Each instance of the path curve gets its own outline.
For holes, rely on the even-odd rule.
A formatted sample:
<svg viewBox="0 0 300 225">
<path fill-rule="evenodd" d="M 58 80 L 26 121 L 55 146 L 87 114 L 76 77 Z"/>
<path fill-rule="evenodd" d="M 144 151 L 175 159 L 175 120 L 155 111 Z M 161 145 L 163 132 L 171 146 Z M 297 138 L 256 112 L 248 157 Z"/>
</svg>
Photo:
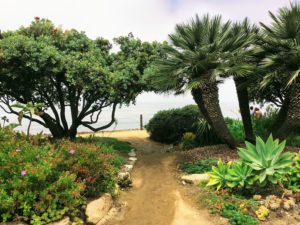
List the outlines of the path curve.
<svg viewBox="0 0 300 225">
<path fill-rule="evenodd" d="M 125 202 L 126 206 L 119 215 L 106 225 L 206 225 L 217 224 L 209 214 L 207 210 L 199 209 L 196 203 L 196 196 L 191 193 L 191 188 L 187 188 L 180 184 L 176 176 L 176 160 L 178 155 L 175 153 L 166 152 L 168 146 L 157 143 L 150 140 L 146 132 L 142 131 L 126 131 L 122 132 L 112 132 L 101 134 L 106 136 L 115 137 L 130 142 L 137 150 L 138 160 L 132 173 L 133 187 L 129 191 L 123 192 L 120 197 L 121 202 Z"/>
</svg>

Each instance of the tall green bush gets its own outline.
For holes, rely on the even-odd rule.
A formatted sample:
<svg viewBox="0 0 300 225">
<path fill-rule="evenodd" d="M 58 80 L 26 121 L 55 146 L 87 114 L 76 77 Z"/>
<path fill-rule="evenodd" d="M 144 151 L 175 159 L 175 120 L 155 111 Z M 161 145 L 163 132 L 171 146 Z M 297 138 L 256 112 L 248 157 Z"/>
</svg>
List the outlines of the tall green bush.
<svg viewBox="0 0 300 225">
<path fill-rule="evenodd" d="M 150 133 L 150 138 L 153 140 L 164 143 L 179 143 L 184 133 L 191 132 L 195 133 L 196 129 L 195 125 L 198 120 L 201 116 L 201 113 L 196 105 L 189 105 L 182 108 L 166 110 L 163 110 L 156 113 L 146 126 L 147 131 Z"/>
</svg>

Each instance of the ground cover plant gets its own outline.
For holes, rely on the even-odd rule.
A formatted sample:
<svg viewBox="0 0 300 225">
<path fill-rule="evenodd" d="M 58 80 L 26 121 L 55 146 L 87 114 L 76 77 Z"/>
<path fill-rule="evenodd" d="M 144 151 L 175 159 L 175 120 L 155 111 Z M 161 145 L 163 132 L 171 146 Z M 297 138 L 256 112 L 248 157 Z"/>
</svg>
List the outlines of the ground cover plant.
<svg viewBox="0 0 300 225">
<path fill-rule="evenodd" d="M 217 160 L 213 159 L 204 159 L 206 160 L 201 160 L 194 162 L 183 163 L 179 165 L 179 169 L 186 173 L 191 174 L 201 173 L 205 173 L 212 169 L 211 168 L 211 167 L 217 165 Z"/>
<path fill-rule="evenodd" d="M 296 199 L 292 197 L 294 193 L 299 193 L 299 185 L 300 180 L 299 171 L 299 162 L 300 152 L 296 153 L 284 152 L 286 141 L 280 142 L 277 138 L 275 141 L 271 135 L 265 143 L 261 138 L 257 137 L 255 146 L 247 141 L 244 148 L 239 148 L 238 154 L 240 158 L 236 161 L 230 161 L 226 163 L 219 160 L 216 166 L 212 166 L 211 170 L 207 173 L 210 177 L 210 179 L 204 188 L 204 192 L 212 189 L 206 187 L 213 187 L 215 191 L 207 195 L 205 198 L 212 212 L 218 213 L 224 217 L 229 218 L 230 224 L 259 224 L 254 218 L 261 220 L 266 220 L 271 211 L 275 211 L 283 207 L 284 210 L 292 210 L 295 205 Z M 249 202 L 253 205 L 245 207 L 245 203 L 236 202 L 236 196 Z"/>
<path fill-rule="evenodd" d="M 211 190 L 204 187 L 203 186 L 202 190 L 200 203 L 204 206 L 208 208 L 212 214 L 219 214 L 224 217 L 228 219 L 231 225 L 259 225 L 258 221 L 255 217 L 255 211 L 259 209 L 259 204 L 255 201 L 251 199 L 250 200 L 242 196 L 238 195 L 234 195 L 227 193 L 224 189 L 216 192 L 211 192 Z"/>
<path fill-rule="evenodd" d="M 60 219 L 66 214 L 70 215 L 73 221 L 83 221 L 82 212 L 82 208 L 86 203 L 87 199 L 97 197 L 106 192 L 114 193 L 115 185 L 117 181 L 117 173 L 122 165 L 126 162 L 124 159 L 117 155 L 117 151 L 107 143 L 102 143 L 98 140 L 93 143 L 79 139 L 75 141 L 65 140 L 41 141 L 37 142 L 35 136 L 31 136 L 29 140 L 24 134 L 15 132 L 8 128 L 0 128 L 0 163 L 1 167 L 0 174 L 0 198 L 1 202 L 0 209 L 0 221 L 20 220 L 27 223 L 36 224 L 45 224 Z M 114 140 L 114 144 L 122 142 Z M 124 146 L 129 144 L 123 143 Z"/>
<path fill-rule="evenodd" d="M 112 146 L 115 151 L 122 153 L 129 153 L 133 148 L 130 143 L 118 140 L 119 139 L 108 137 L 99 137 L 91 135 L 91 136 L 83 138 L 78 138 L 74 141 L 81 143 L 92 143 L 102 145 L 107 145 Z"/>
</svg>

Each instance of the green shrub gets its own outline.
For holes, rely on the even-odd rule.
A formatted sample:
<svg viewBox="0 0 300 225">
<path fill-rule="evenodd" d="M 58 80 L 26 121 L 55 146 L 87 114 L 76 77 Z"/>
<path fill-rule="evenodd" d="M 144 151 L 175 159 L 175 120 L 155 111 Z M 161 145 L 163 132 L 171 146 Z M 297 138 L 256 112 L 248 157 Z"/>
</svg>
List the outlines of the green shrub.
<svg viewBox="0 0 300 225">
<path fill-rule="evenodd" d="M 200 118 L 196 123 L 196 125 L 195 125 L 197 129 L 196 132 L 197 138 L 200 146 L 210 145 L 219 144 L 223 142 L 219 139 L 214 131 L 207 121 L 203 118 Z"/>
<path fill-rule="evenodd" d="M 22 221 L 37 225 L 41 224 L 45 224 L 61 218 L 66 214 L 81 216 L 81 206 L 86 203 L 86 198 L 97 196 L 104 192 L 109 192 L 113 193 L 117 179 L 117 173 L 120 168 L 125 162 L 123 158 L 116 155 L 116 151 L 113 147 L 101 144 L 73 142 L 69 140 L 62 140 L 49 143 L 38 141 L 41 137 L 32 137 L 27 141 L 26 136 L 6 129 L 0 128 L 0 147 L 0 221 L 8 221 L 21 219 Z"/>
<path fill-rule="evenodd" d="M 253 118 L 252 121 L 254 133 L 255 135 L 260 137 L 265 140 L 269 137 L 271 128 L 275 121 L 278 113 L 278 109 L 272 107 L 268 107 L 265 113 L 264 113 L 263 117 L 259 118 L 260 119 Z"/>
<path fill-rule="evenodd" d="M 211 168 L 212 166 L 216 166 L 217 165 L 217 161 L 213 159 L 209 159 L 205 160 L 200 160 L 196 162 L 192 163 L 186 163 L 180 164 L 179 168 L 184 172 L 189 174 L 198 173 L 203 173 L 207 172 L 212 169 Z"/>
<path fill-rule="evenodd" d="M 244 129 L 243 122 L 240 120 L 239 119 L 225 118 L 225 121 L 228 127 L 230 132 L 235 139 L 236 140 L 239 142 L 244 142 L 245 138 L 245 134 Z"/>
<path fill-rule="evenodd" d="M 63 154 L 49 147 L 39 148 L 26 144 L 17 147 L 13 144 L 9 143 L 1 143 L 0 162 L 1 167 L 0 174 L 0 196 L 1 202 L 0 209 L 0 213 L 2 221 L 10 220 L 18 216 L 22 217 L 23 219 L 30 220 L 32 224 L 44 224 L 61 218 L 67 212 L 75 209 L 84 203 L 84 199 L 81 194 L 84 190 L 84 183 L 77 180 L 76 175 L 67 171 L 59 169 L 59 165 L 63 159 Z"/>
<path fill-rule="evenodd" d="M 63 170 L 67 170 L 77 175 L 77 180 L 84 182 L 86 185 L 84 192 L 84 196 L 89 197 L 96 197 L 105 192 L 112 192 L 115 187 L 116 181 L 116 174 L 120 167 L 123 165 L 124 161 L 115 155 L 114 150 L 112 147 L 104 145 L 101 146 L 99 145 L 83 143 L 76 143 L 66 140 L 62 140 L 56 143 L 58 151 L 60 151 L 63 155 L 63 161 L 59 164 L 59 169 Z"/>
<path fill-rule="evenodd" d="M 288 173 L 283 182 L 285 187 L 295 192 L 300 192 L 300 151 L 299 153 L 295 155 L 293 159 L 293 163 L 290 168 Z"/>
<path fill-rule="evenodd" d="M 287 144 L 294 147 L 300 147 L 300 133 L 296 134 L 291 134 L 287 139 Z"/>
<path fill-rule="evenodd" d="M 181 148 L 185 150 L 191 149 L 196 147 L 197 146 L 196 135 L 194 133 L 190 132 L 185 132 L 187 133 L 184 133 L 180 143 Z"/>
<path fill-rule="evenodd" d="M 185 132 L 191 132 L 195 133 L 196 129 L 195 124 L 201 116 L 199 109 L 196 105 L 189 105 L 182 108 L 176 109 L 165 110 L 157 112 L 150 120 L 146 127 L 147 130 L 150 134 L 150 138 L 153 140 L 164 143 L 179 143 L 182 137 Z"/>
</svg>

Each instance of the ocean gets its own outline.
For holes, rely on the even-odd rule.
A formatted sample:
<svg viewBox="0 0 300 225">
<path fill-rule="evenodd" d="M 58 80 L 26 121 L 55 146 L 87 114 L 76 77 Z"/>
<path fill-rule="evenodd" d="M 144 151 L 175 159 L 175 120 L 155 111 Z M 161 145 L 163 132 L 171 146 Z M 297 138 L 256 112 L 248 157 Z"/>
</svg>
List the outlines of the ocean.
<svg viewBox="0 0 300 225">
<path fill-rule="evenodd" d="M 195 104 L 195 103 L 192 97 L 189 93 L 182 95 L 177 96 L 171 95 L 160 95 L 153 93 L 143 93 L 137 97 L 136 103 L 128 106 L 122 106 L 121 108 L 117 108 L 116 115 L 117 122 L 106 130 L 114 130 L 137 129 L 140 127 L 140 115 L 143 115 L 143 122 L 145 126 L 148 122 L 156 112 L 163 110 L 182 107 L 191 104 Z M 223 84 L 220 85 L 220 89 L 219 93 L 220 99 L 220 103 L 224 117 L 240 118 L 238 103 L 234 85 L 232 81 L 228 80 Z M 110 121 L 110 109 L 105 109 L 101 115 L 97 124 L 93 125 L 96 127 L 99 126 L 104 125 Z M 33 123 L 31 129 L 31 133 L 34 134 L 41 132 L 45 133 L 49 133 L 48 129 L 43 127 L 36 123 Z M 11 123 L 17 123 L 17 116 L 13 115 L 8 115 L 1 111 L 0 112 L 0 117 L 6 115 L 9 119 Z M 25 118 L 20 126 L 16 130 L 22 131 L 26 132 L 28 122 Z M 82 126 L 78 128 L 78 132 L 82 132 L 91 131 L 87 128 Z M 69 113 L 67 110 L 67 116 Z M 70 121 L 70 115 L 68 120 Z"/>
</svg>

